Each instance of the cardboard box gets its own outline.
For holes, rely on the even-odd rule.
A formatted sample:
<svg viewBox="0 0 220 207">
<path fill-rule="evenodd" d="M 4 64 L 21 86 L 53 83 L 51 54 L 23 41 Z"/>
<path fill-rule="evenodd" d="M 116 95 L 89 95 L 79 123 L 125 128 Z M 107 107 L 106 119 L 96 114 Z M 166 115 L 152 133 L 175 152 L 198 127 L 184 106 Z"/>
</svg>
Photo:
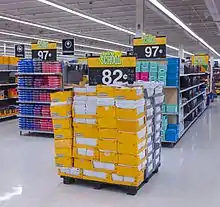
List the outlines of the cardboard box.
<svg viewBox="0 0 220 207">
<path fill-rule="evenodd" d="M 71 157 L 55 157 L 55 162 L 57 167 L 65 167 L 69 168 L 73 167 L 73 158 Z"/>
<path fill-rule="evenodd" d="M 125 165 L 134 166 L 138 166 L 143 160 L 144 158 L 146 161 L 147 157 L 145 149 L 144 149 L 136 155 L 122 154 L 118 154 L 118 164 Z"/>
<path fill-rule="evenodd" d="M 119 131 L 130 132 L 136 132 L 142 129 L 146 124 L 145 116 L 142 117 L 135 120 L 129 120 L 121 119 L 117 119 L 117 127 Z"/>
<path fill-rule="evenodd" d="M 53 124 L 53 128 L 56 129 L 67 129 L 72 128 L 72 118 L 68 118 L 64 119 L 52 119 Z"/>
<path fill-rule="evenodd" d="M 73 137 L 73 129 L 71 128 L 67 129 L 54 129 L 54 138 L 57 139 L 72 139 Z"/>
<path fill-rule="evenodd" d="M 54 140 L 55 148 L 72 148 L 73 144 L 73 139 L 56 139 Z"/>
<path fill-rule="evenodd" d="M 137 155 L 138 154 L 144 149 L 146 149 L 147 143 L 146 139 L 141 139 L 143 140 L 140 140 L 136 143 L 120 143 L 122 142 L 118 141 L 118 153 L 121 154 Z"/>
<path fill-rule="evenodd" d="M 58 170 L 58 175 L 60 176 L 64 176 L 76 178 L 82 178 L 82 170 L 78 168 L 72 168 L 74 167 L 69 168 L 65 167 L 59 167 Z"/>
<path fill-rule="evenodd" d="M 77 168 L 89 170 L 92 170 L 93 168 L 93 166 L 92 161 L 83 159 L 74 158 L 74 167 Z"/>
<path fill-rule="evenodd" d="M 100 150 L 100 160 L 101 162 L 112 163 L 118 163 L 118 156 L 116 152 L 108 151 L 106 151 Z"/>
<path fill-rule="evenodd" d="M 115 151 L 116 153 L 117 149 L 117 140 L 115 139 L 101 139 L 101 137 L 98 141 L 98 147 L 100 150 Z"/>
<path fill-rule="evenodd" d="M 97 117 L 102 118 L 115 118 L 116 116 L 116 110 L 115 106 L 97 106 Z"/>
<path fill-rule="evenodd" d="M 138 107 L 134 109 L 128 109 L 120 108 L 116 108 L 116 115 L 117 119 L 129 119 L 127 120 L 137 119 L 143 117 L 145 114 L 145 107 L 143 106 L 139 106 L 141 107 Z"/>
<path fill-rule="evenodd" d="M 56 157 L 72 157 L 73 153 L 72 155 L 72 147 L 67 147 L 63 148 L 55 148 L 55 153 Z"/>
<path fill-rule="evenodd" d="M 96 86 L 97 96 L 102 97 L 115 97 L 115 87 L 111 86 L 99 85 Z"/>
<path fill-rule="evenodd" d="M 134 100 L 138 100 L 144 97 L 144 95 L 143 88 L 141 87 L 135 87 L 131 88 L 125 87 L 119 87 L 121 88 L 116 88 L 115 92 L 115 96 L 117 99 Z"/>
<path fill-rule="evenodd" d="M 89 170 L 83 170 L 83 179 L 88 180 L 103 182 L 110 182 L 110 179 L 108 173 L 104 172 L 100 172 Z"/>
<path fill-rule="evenodd" d="M 74 146 L 80 148 L 88 148 L 86 147 L 93 148 L 97 148 L 98 146 L 98 138 L 93 138 L 77 137 L 77 135 L 74 139 Z"/>
<path fill-rule="evenodd" d="M 99 155 L 99 151 L 97 149 L 87 148 L 78 148 L 74 147 L 73 150 L 73 157 L 76 158 L 88 160 L 99 160 L 100 156 Z"/>
<path fill-rule="evenodd" d="M 72 100 L 73 94 L 71 90 L 67 91 L 64 91 L 54 92 L 50 94 L 51 102 L 56 102 L 54 103 L 61 102 L 70 102 L 71 104 Z"/>
<path fill-rule="evenodd" d="M 116 129 L 99 129 L 99 136 L 100 138 L 111 139 L 118 139 L 119 133 Z"/>
<path fill-rule="evenodd" d="M 117 127 L 117 122 L 115 118 L 98 118 L 98 124 L 99 128 L 110 129 L 116 129 Z"/>
<path fill-rule="evenodd" d="M 89 138 L 98 138 L 99 136 L 99 131 L 97 125 L 89 124 L 85 124 L 76 123 L 72 124 L 74 125 L 74 136 Z"/>
<path fill-rule="evenodd" d="M 55 118 L 58 117 L 70 117 L 71 115 L 72 109 L 72 105 L 70 104 L 66 104 L 62 105 L 51 105 L 50 109 L 51 113 L 51 116 Z"/>
<path fill-rule="evenodd" d="M 146 127 L 142 128 L 140 131 L 136 132 L 121 132 L 123 131 L 118 132 L 118 141 L 121 143 L 125 143 L 125 144 L 129 143 L 131 144 L 135 144 L 141 140 L 145 138 L 146 140 Z"/>
<path fill-rule="evenodd" d="M 92 161 L 94 170 L 102 171 L 103 172 L 115 172 L 116 170 L 116 165 L 114 163 L 110 163 L 97 161 L 93 160 L 95 161 Z"/>
</svg>

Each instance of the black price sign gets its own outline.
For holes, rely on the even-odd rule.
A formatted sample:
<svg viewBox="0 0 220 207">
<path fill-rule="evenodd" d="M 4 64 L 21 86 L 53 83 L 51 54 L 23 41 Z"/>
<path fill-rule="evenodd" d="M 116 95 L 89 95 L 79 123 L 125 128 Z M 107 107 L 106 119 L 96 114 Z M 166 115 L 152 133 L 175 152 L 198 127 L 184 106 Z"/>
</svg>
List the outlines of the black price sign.
<svg viewBox="0 0 220 207">
<path fill-rule="evenodd" d="M 74 45 L 74 39 L 66 39 L 62 40 L 62 45 L 63 55 L 74 55 L 75 46 Z"/>
<path fill-rule="evenodd" d="M 166 45 L 151 45 L 147 46 L 134 46 L 134 52 L 137 56 L 137 58 L 143 59 L 147 59 L 162 58 L 166 58 Z"/>
<path fill-rule="evenodd" d="M 135 68 L 97 68 L 93 68 L 89 70 L 89 84 L 92 85 L 102 84 L 105 85 L 121 83 L 133 83 L 135 80 L 136 75 L 135 74 Z"/>
<path fill-rule="evenodd" d="M 41 42 L 36 43 L 32 44 L 32 59 L 41 59 L 43 61 L 56 61 L 57 59 L 57 54 L 56 43 L 50 43 L 41 41 Z"/>
<path fill-rule="evenodd" d="M 88 59 L 88 63 L 89 71 L 88 69 L 89 81 L 89 85 L 94 85 L 101 84 L 105 85 L 121 83 L 133 83 L 136 79 L 136 57 L 132 56 L 126 56 L 114 55 L 114 52 L 109 52 L 102 55 L 102 53 L 100 57 L 89 57 Z"/>
<path fill-rule="evenodd" d="M 15 57 L 24 58 L 25 58 L 25 46 L 23 45 L 15 45 Z"/>
<path fill-rule="evenodd" d="M 166 37 L 158 37 L 151 35 L 145 35 L 144 37 L 140 38 L 134 38 L 133 42 L 134 48 L 134 52 L 139 59 L 151 59 L 166 58 Z"/>
</svg>

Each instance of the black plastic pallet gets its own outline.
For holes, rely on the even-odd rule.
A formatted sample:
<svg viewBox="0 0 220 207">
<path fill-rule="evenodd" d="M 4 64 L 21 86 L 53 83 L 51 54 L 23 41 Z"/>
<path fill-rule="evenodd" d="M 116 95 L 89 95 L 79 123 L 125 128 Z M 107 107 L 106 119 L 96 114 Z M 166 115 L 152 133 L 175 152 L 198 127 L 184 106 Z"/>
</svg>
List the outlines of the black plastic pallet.
<svg viewBox="0 0 220 207">
<path fill-rule="evenodd" d="M 138 187 L 133 186 L 129 186 L 116 184 L 106 183 L 102 182 L 94 181 L 79 179 L 63 176 L 60 177 L 63 178 L 63 184 L 69 185 L 77 182 L 80 184 L 84 184 L 91 185 L 94 189 L 98 190 L 109 187 L 111 186 L 116 187 L 117 190 L 121 190 L 129 195 L 136 195 L 139 190 L 144 186 L 144 184 L 148 183 L 151 178 L 152 178 L 154 174 L 158 173 L 160 165 L 151 173 L 151 175 L 144 180 Z"/>
</svg>

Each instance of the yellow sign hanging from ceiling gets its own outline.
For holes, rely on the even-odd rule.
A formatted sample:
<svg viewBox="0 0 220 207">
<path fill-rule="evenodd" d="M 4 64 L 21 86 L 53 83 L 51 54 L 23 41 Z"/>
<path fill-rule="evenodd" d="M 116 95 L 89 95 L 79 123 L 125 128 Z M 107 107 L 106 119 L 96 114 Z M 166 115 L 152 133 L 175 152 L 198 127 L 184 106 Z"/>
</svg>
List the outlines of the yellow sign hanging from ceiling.
<svg viewBox="0 0 220 207">
<path fill-rule="evenodd" d="M 196 55 L 192 56 L 192 63 L 193 65 L 197 65 L 201 66 L 201 72 L 203 72 L 207 71 L 209 63 L 209 55 L 201 54 L 203 55 Z"/>
<path fill-rule="evenodd" d="M 164 36 L 154 36 L 150 34 L 146 34 L 148 35 L 145 35 L 141 38 L 134 38 L 133 41 L 133 46 L 151 45 L 165 45 L 167 41 L 166 42 L 166 37 Z"/>
</svg>

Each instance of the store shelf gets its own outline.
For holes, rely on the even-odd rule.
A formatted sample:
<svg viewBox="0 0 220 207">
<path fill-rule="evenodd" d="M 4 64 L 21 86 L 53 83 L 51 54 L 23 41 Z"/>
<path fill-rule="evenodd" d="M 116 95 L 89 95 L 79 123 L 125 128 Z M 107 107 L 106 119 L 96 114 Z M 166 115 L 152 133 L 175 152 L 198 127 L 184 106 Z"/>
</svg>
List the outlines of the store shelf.
<svg viewBox="0 0 220 207">
<path fill-rule="evenodd" d="M 18 70 L 0 70 L 0 74 L 2 72 L 18 72 Z"/>
<path fill-rule="evenodd" d="M 8 98 L 0 99 L 0 101 L 4 101 L 14 99 L 18 99 L 18 97 L 14 98 Z"/>
<path fill-rule="evenodd" d="M 190 102 L 202 95 L 206 93 L 205 91 L 201 93 L 187 101 L 182 104 L 181 107 L 183 107 L 189 103 Z"/>
<path fill-rule="evenodd" d="M 19 118 L 33 118 L 46 119 L 53 119 L 50 117 L 40 116 L 28 115 L 24 115 L 20 114 L 16 116 Z"/>
<path fill-rule="evenodd" d="M 198 76 L 207 74 L 209 74 L 205 72 L 203 73 L 194 73 L 184 74 L 180 74 L 180 77 L 195 76 Z"/>
<path fill-rule="evenodd" d="M 178 87 L 174 86 L 164 86 L 165 89 L 178 89 Z"/>
<path fill-rule="evenodd" d="M 180 90 L 180 93 L 182 93 L 189 90 L 200 86 L 205 84 L 206 83 L 202 83 L 195 85 L 182 90 Z"/>
<path fill-rule="evenodd" d="M 184 116 L 183 120 L 184 120 L 194 111 L 203 103 L 205 102 L 203 101 L 201 101 L 197 106 L 192 109 L 189 113 Z"/>
<path fill-rule="evenodd" d="M 17 115 L 15 114 L 7 116 L 3 117 L 0 117 L 0 120 L 14 117 L 17 117 Z"/>
<path fill-rule="evenodd" d="M 16 83 L 3 83 L 5 84 L 1 83 L 0 86 L 0 87 L 3 86 L 16 86 L 18 84 Z"/>
<path fill-rule="evenodd" d="M 202 111 L 193 119 L 193 120 L 183 131 L 180 136 L 180 138 L 184 135 L 187 130 L 194 124 L 192 123 L 196 123 L 195 122 L 202 114 L 206 109 Z"/>
<path fill-rule="evenodd" d="M 179 115 L 179 113 L 177 112 L 171 112 L 173 113 L 168 112 L 164 112 L 161 114 L 165 115 L 169 115 L 172 116 Z"/>
<path fill-rule="evenodd" d="M 34 72 L 36 73 L 16 73 L 16 75 L 22 76 L 23 75 L 27 76 L 28 75 L 33 76 L 37 75 L 35 76 L 42 75 L 58 75 L 62 76 L 62 73 L 40 73 Z"/>
<path fill-rule="evenodd" d="M 45 104 L 50 105 L 51 103 L 52 102 L 47 102 L 33 101 L 17 101 L 17 103 L 22 104 Z"/>
<path fill-rule="evenodd" d="M 63 88 L 38 88 L 34 87 L 36 88 L 28 87 L 19 87 L 16 89 L 21 90 L 55 90 L 53 91 L 59 90 L 63 90 Z"/>
<path fill-rule="evenodd" d="M 49 131 L 35 130 L 21 129 L 20 128 L 20 132 L 24 132 L 37 133 L 51 134 L 55 134 L 54 133 L 53 131 Z"/>
</svg>

